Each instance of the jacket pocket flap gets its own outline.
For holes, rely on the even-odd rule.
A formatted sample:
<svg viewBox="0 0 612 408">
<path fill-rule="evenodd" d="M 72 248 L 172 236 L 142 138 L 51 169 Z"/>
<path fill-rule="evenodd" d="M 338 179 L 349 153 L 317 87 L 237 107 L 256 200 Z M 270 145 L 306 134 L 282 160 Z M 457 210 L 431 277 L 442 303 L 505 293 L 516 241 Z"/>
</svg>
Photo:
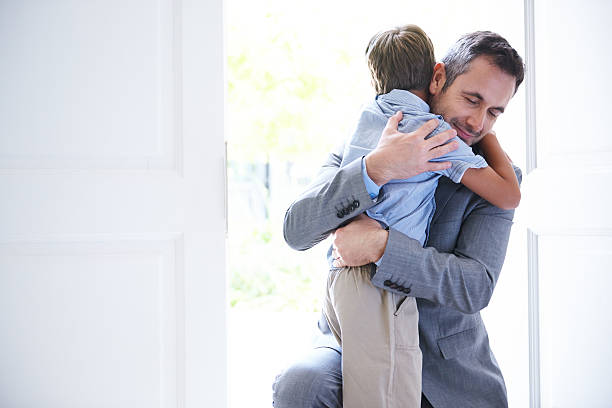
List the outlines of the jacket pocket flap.
<svg viewBox="0 0 612 408">
<path fill-rule="evenodd" d="M 479 343 L 478 339 L 481 335 L 482 327 L 477 325 L 476 327 L 462 331 L 446 337 L 438 339 L 438 345 L 444 359 L 453 359 L 462 351 L 468 348 L 475 347 Z"/>
</svg>

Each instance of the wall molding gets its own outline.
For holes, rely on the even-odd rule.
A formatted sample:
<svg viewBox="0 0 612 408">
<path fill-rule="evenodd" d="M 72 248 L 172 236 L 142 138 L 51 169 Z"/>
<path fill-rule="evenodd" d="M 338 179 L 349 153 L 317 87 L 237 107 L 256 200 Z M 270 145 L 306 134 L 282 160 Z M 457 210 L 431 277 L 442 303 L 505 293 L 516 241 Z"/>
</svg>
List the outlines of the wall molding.
<svg viewBox="0 0 612 408">
<path fill-rule="evenodd" d="M 534 4 L 534 0 L 524 0 L 525 38 L 525 66 L 526 74 L 525 78 L 526 94 L 526 169 L 528 174 L 537 168 L 537 150 L 536 127 L 536 112 L 535 77 L 535 43 Z"/>
<path fill-rule="evenodd" d="M 538 235 L 530 229 L 527 229 L 528 273 L 528 315 L 529 337 L 529 370 L 530 408 L 540 408 L 541 404 L 540 371 L 540 365 L 541 361 L 540 356 L 540 318 L 539 295 L 538 243 Z"/>
</svg>

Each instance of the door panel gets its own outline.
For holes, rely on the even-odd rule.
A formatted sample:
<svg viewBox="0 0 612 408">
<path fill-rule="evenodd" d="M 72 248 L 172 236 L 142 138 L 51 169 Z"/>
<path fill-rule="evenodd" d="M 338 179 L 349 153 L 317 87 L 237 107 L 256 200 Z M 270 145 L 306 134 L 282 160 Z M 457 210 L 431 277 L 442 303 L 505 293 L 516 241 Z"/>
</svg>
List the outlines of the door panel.
<svg viewBox="0 0 612 408">
<path fill-rule="evenodd" d="M 0 406 L 89 407 L 178 407 L 225 406 L 225 355 L 224 189 L 222 0 L 206 1 L 184 0 L 83 2 L 58 0 L 52 2 L 26 1 L 0 3 L 0 139 L 0 362 Z"/>
<path fill-rule="evenodd" d="M 612 361 L 612 350 L 609 346 L 612 333 L 609 312 L 612 308 L 612 301 L 607 290 L 603 286 L 610 282 L 610 260 L 612 256 L 612 236 L 593 234 L 572 235 L 552 234 L 538 237 L 540 269 L 540 295 L 541 315 L 540 326 L 541 334 L 542 394 L 544 406 L 559 407 L 576 407 L 581 406 L 606 407 L 610 405 L 609 376 L 612 372 L 607 365 Z"/>
<path fill-rule="evenodd" d="M 534 22 L 533 58 L 530 63 L 532 85 L 535 92 L 534 132 L 528 143 L 528 155 L 536 159 L 524 182 L 521 214 L 530 231 L 530 275 L 531 361 L 532 407 L 608 407 L 612 398 L 612 390 L 608 385 L 612 372 L 612 356 L 608 346 L 612 331 L 612 321 L 608 316 L 611 305 L 608 289 L 612 283 L 612 270 L 609 265 L 612 245 L 612 146 L 608 133 L 607 117 L 612 84 L 601 76 L 612 61 L 612 50 L 609 45 L 609 16 L 612 11 L 612 4 L 604 1 L 583 2 L 538 0 L 533 2 Z"/>
</svg>

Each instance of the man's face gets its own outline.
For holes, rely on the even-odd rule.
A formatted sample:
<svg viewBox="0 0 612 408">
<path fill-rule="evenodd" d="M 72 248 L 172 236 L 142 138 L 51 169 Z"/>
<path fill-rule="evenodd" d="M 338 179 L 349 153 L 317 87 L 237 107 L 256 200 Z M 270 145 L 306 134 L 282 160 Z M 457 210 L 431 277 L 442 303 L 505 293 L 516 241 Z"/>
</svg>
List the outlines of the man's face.
<svg viewBox="0 0 612 408">
<path fill-rule="evenodd" d="M 476 57 L 471 63 L 467 71 L 463 74 L 458 76 L 450 86 L 443 92 L 441 91 L 442 85 L 434 86 L 436 71 L 430 89 L 431 95 L 430 104 L 432 112 L 442 115 L 447 122 L 457 131 L 457 136 L 467 144 L 472 145 L 482 139 L 492 128 L 497 118 L 504 110 L 514 93 L 515 85 L 515 78 L 490 63 L 487 57 Z"/>
</svg>

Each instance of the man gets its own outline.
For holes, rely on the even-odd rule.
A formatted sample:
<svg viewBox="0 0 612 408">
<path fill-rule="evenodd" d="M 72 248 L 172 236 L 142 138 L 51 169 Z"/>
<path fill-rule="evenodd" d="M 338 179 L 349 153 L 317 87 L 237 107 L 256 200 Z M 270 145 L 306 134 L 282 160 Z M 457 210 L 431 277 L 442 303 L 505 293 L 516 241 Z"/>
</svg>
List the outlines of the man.
<svg viewBox="0 0 612 408">
<path fill-rule="evenodd" d="M 429 124 L 410 134 L 397 133 L 398 117 L 392 117 L 376 148 L 364 158 L 339 169 L 343 148 L 331 154 L 311 188 L 293 203 L 285 216 L 285 238 L 292 247 L 301 250 L 309 248 L 336 229 L 330 260 L 336 266 L 379 263 L 372 276 L 372 283 L 379 288 L 418 298 L 420 345 L 423 355 L 422 406 L 439 408 L 454 407 L 507 407 L 506 390 L 502 375 L 488 343 L 487 333 L 479 313 L 489 302 L 503 264 L 514 211 L 496 208 L 463 186 L 441 178 L 436 193 L 436 211 L 431 223 L 427 247 L 391 228 L 387 232 L 376 222 L 362 215 L 345 226 L 346 220 L 357 216 L 376 203 L 377 197 L 372 198 L 365 182 L 368 178 L 379 186 L 392 179 L 402 179 L 439 168 L 440 164 L 428 161 L 445 153 L 449 147 L 438 147 L 424 137 L 434 128 Z M 462 37 L 435 68 L 430 87 L 432 112 L 442 115 L 468 145 L 474 145 L 490 131 L 523 80 L 523 62 L 502 36 L 489 32 L 476 32 Z M 341 350 L 328 335 L 311 354 L 279 375 L 274 385 L 275 408 L 342 407 L 340 355 Z M 323 334 L 330 332 L 323 318 L 319 324 Z M 520 170 L 515 170 L 520 181 Z"/>
</svg>

